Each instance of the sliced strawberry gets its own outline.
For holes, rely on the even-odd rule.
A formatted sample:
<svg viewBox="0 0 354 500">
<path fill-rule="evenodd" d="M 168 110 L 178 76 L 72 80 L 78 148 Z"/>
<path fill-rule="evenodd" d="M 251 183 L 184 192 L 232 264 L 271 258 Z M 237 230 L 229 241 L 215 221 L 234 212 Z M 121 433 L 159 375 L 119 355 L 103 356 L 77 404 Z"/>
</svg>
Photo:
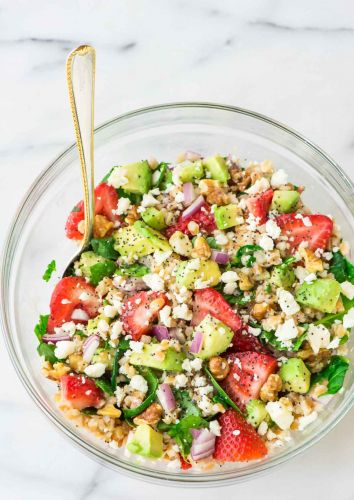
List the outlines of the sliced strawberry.
<svg viewBox="0 0 354 500">
<path fill-rule="evenodd" d="M 47 328 L 48 332 L 53 332 L 54 327 L 59 327 L 64 323 L 71 320 L 72 313 L 76 309 L 82 309 L 87 313 L 90 318 L 94 317 L 98 314 L 98 310 L 100 303 L 98 298 L 95 292 L 95 288 L 86 282 L 84 278 L 78 277 L 66 277 L 61 279 L 53 291 L 50 303 L 50 316 Z"/>
<path fill-rule="evenodd" d="M 277 360 L 271 356 L 254 352 L 245 352 L 241 353 L 231 353 L 226 357 L 230 365 L 230 371 L 227 377 L 221 384 L 224 389 L 230 397 L 240 408 L 243 412 L 247 403 L 252 399 L 257 399 L 261 388 L 268 378 L 270 374 L 274 373 L 277 369 Z"/>
<path fill-rule="evenodd" d="M 167 228 L 166 235 L 169 239 L 175 231 L 180 231 L 189 236 L 192 236 L 188 229 L 188 225 L 190 221 L 196 222 L 199 226 L 201 232 L 208 234 L 212 233 L 216 228 L 214 216 L 211 212 L 210 207 L 207 203 L 203 203 L 205 204 L 193 215 L 187 218 L 182 219 L 182 214 L 174 225 Z"/>
<path fill-rule="evenodd" d="M 196 290 L 194 294 L 194 300 L 192 325 L 196 326 L 202 321 L 207 314 L 210 314 L 217 319 L 221 321 L 228 326 L 235 332 L 239 331 L 242 327 L 242 321 L 240 317 L 231 307 L 218 291 L 212 288 L 204 288 L 206 289 Z"/>
<path fill-rule="evenodd" d="M 218 420 L 221 427 L 221 435 L 216 437 L 215 448 L 213 458 L 221 462 L 240 462 L 260 459 L 267 455 L 268 451 L 264 442 L 253 427 L 236 411 L 230 409 L 221 415 Z"/>
<path fill-rule="evenodd" d="M 60 380 L 62 393 L 63 398 L 74 408 L 80 410 L 89 407 L 95 407 L 99 405 L 103 398 L 103 392 L 96 385 L 94 381 L 82 375 L 74 374 L 73 373 L 62 376 Z"/>
<path fill-rule="evenodd" d="M 249 197 L 246 201 L 246 203 L 248 210 L 254 217 L 259 219 L 258 224 L 263 224 L 266 222 L 273 196 L 273 190 L 269 189 L 261 194 Z"/>
<path fill-rule="evenodd" d="M 333 230 L 333 221 L 328 217 L 324 215 L 305 215 L 300 218 L 298 214 L 293 213 L 289 214 L 283 214 L 276 219 L 277 224 L 281 227 L 283 234 L 289 237 L 288 241 L 292 249 L 295 248 L 302 242 L 308 242 L 308 249 L 315 250 L 319 248 L 324 249 L 326 247 Z M 304 225 L 304 218 L 309 220 L 311 225 Z"/>
<path fill-rule="evenodd" d="M 119 216 L 112 212 L 117 208 L 118 200 L 117 190 L 105 183 L 100 183 L 95 189 L 95 211 L 96 215 L 103 215 L 113 222 L 119 220 Z M 84 204 L 81 200 L 70 213 L 66 223 L 65 229 L 67 237 L 70 239 L 82 239 L 83 235 L 82 233 L 78 231 L 78 225 L 80 221 L 84 220 Z"/>
<path fill-rule="evenodd" d="M 239 352 L 252 351 L 261 353 L 268 354 L 269 352 L 263 345 L 257 337 L 248 332 L 247 325 L 243 325 L 239 331 L 235 332 L 234 336 L 232 340 L 232 344 L 228 351 L 229 352 Z"/>
<path fill-rule="evenodd" d="M 182 455 L 178 453 L 181 467 L 182 470 L 187 470 L 193 467 L 192 466 L 192 465 L 184 459 Z"/>
<path fill-rule="evenodd" d="M 138 341 L 142 335 L 146 333 L 151 329 L 153 321 L 158 317 L 158 313 L 169 301 L 164 293 L 142 291 L 129 298 L 124 304 L 121 318 L 123 322 L 123 327 L 126 333 L 132 335 L 133 340 Z"/>
</svg>

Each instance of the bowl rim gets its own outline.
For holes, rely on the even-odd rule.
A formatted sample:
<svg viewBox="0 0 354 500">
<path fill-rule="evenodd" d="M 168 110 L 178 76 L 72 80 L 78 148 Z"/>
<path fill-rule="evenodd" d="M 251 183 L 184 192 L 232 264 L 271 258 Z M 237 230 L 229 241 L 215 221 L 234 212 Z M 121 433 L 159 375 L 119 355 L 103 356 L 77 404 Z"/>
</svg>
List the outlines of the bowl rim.
<svg viewBox="0 0 354 500">
<path fill-rule="evenodd" d="M 0 289 L 1 311 L 0 320 L 6 347 L 12 363 L 18 376 L 26 390 L 37 406 L 48 418 L 54 427 L 86 454 L 107 467 L 136 479 L 140 479 L 164 485 L 177 485 L 187 487 L 225 486 L 260 476 L 307 450 L 330 432 L 352 407 L 354 402 L 354 392 L 351 387 L 352 394 L 343 402 L 341 410 L 332 421 L 326 423 L 322 429 L 296 448 L 291 448 L 280 457 L 272 456 L 269 461 L 262 462 L 254 462 L 253 468 L 238 475 L 236 471 L 228 471 L 218 477 L 211 473 L 196 476 L 183 474 L 176 475 L 165 471 L 150 473 L 149 469 L 142 468 L 123 462 L 117 462 L 117 457 L 93 447 L 78 435 L 74 433 L 70 427 L 63 424 L 57 416 L 45 405 L 28 379 L 24 370 L 17 357 L 11 334 L 6 305 L 7 291 L 4 286 L 7 260 L 14 231 L 22 212 L 39 182 L 43 178 L 48 174 L 53 167 L 76 148 L 75 141 L 65 149 L 52 161 L 47 166 L 34 180 L 23 197 L 10 223 L 2 248 L 0 268 L 1 285 Z M 334 168 L 348 189 L 354 190 L 353 183 L 337 162 L 330 157 L 325 151 L 303 135 L 282 123 L 267 116 L 247 109 L 229 105 L 206 102 L 192 102 L 184 101 L 149 106 L 140 108 L 124 113 L 104 122 L 94 129 L 95 134 L 114 124 L 145 114 L 172 109 L 195 108 L 213 109 L 245 115 L 257 120 L 264 122 L 289 134 L 302 142 L 319 155 Z"/>
</svg>

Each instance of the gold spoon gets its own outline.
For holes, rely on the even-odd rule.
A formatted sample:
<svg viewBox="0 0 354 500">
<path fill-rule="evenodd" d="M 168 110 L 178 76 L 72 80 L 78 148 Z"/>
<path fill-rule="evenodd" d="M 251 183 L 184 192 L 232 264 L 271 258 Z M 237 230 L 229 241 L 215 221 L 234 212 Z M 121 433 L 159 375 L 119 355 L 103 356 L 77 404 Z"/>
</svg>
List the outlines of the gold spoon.
<svg viewBox="0 0 354 500">
<path fill-rule="evenodd" d="M 93 233 L 95 210 L 94 186 L 94 98 L 96 53 L 94 48 L 88 45 L 82 45 L 73 50 L 68 57 L 66 66 L 67 82 L 69 93 L 70 106 L 72 113 L 80 162 L 82 181 L 85 218 L 84 233 L 79 249 L 72 258 L 64 271 L 63 276 L 72 275 L 73 264 L 89 246 Z"/>
</svg>

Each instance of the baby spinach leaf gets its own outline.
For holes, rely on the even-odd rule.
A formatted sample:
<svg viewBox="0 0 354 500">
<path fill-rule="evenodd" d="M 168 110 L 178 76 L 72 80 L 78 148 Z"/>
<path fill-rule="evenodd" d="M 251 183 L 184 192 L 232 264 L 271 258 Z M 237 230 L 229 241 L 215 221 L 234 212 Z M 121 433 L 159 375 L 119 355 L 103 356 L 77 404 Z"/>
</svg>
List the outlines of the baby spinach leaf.
<svg viewBox="0 0 354 500">
<path fill-rule="evenodd" d="M 354 284 L 354 265 L 349 262 L 342 254 L 340 251 L 334 253 L 330 263 L 329 271 L 333 274 L 336 280 L 340 283 L 345 282 L 343 281 L 348 281 Z"/>
<path fill-rule="evenodd" d="M 97 286 L 100 281 L 105 277 L 109 277 L 113 275 L 117 268 L 117 265 L 112 261 L 106 260 L 108 261 L 97 263 L 90 267 L 90 283 L 94 285 L 95 286 Z"/>
<path fill-rule="evenodd" d="M 231 261 L 231 265 L 238 267 L 240 267 L 243 265 L 242 261 L 242 257 L 245 256 L 249 256 L 246 263 L 246 267 L 251 267 L 255 261 L 256 260 L 253 254 L 257 251 L 262 249 L 260 246 L 256 245 L 245 245 L 241 247 L 240 247 L 236 254 Z"/>
<path fill-rule="evenodd" d="M 114 245 L 115 241 L 113 237 L 107 237 L 109 238 L 96 239 L 92 239 L 91 241 L 91 245 L 93 250 L 96 254 L 105 258 L 115 260 L 118 258 L 119 254 L 114 248 Z"/>
<path fill-rule="evenodd" d="M 109 381 L 103 378 L 96 378 L 98 379 L 94 379 L 95 385 L 99 388 L 104 392 L 112 396 L 113 394 L 114 396 L 114 391 Z"/>
<path fill-rule="evenodd" d="M 56 269 L 56 261 L 54 260 L 52 260 L 48 265 L 42 277 L 43 280 L 47 282 L 49 281 L 53 273 Z"/>
<path fill-rule="evenodd" d="M 93 407 L 88 407 L 83 409 L 82 408 L 81 413 L 82 413 L 86 415 L 96 415 L 97 413 L 97 408 Z"/>
<path fill-rule="evenodd" d="M 129 409 L 123 409 L 124 417 L 128 419 L 133 418 L 141 413 L 152 404 L 156 397 L 156 394 L 159 383 L 157 376 L 155 374 L 151 369 L 143 367 L 139 367 L 139 372 L 146 380 L 148 384 L 148 394 L 144 401 L 137 407 Z"/>
<path fill-rule="evenodd" d="M 193 440 L 191 429 L 195 428 L 196 429 L 205 428 L 209 428 L 209 422 L 201 417 L 194 415 L 190 415 L 183 418 L 176 424 L 172 425 L 167 429 L 160 429 L 166 431 L 175 441 L 179 447 L 182 455 L 185 458 L 190 452 Z"/>
<path fill-rule="evenodd" d="M 265 344 L 269 344 L 273 347 L 279 351 L 289 351 L 296 352 L 299 350 L 307 335 L 306 331 L 300 336 L 289 346 L 283 344 L 275 335 L 275 331 L 262 331 L 259 337 L 263 342 Z"/>
<path fill-rule="evenodd" d="M 218 250 L 222 247 L 216 243 L 216 239 L 214 237 L 208 236 L 206 239 L 210 248 Z"/>
<path fill-rule="evenodd" d="M 116 271 L 116 274 L 123 276 L 137 277 L 141 277 L 149 273 L 150 269 L 147 267 L 143 265 L 139 264 L 131 264 L 133 265 L 119 267 Z"/>
<path fill-rule="evenodd" d="M 119 361 L 122 357 L 123 356 L 125 351 L 129 349 L 129 340 L 124 339 L 120 341 L 114 357 L 112 368 L 111 381 L 111 385 L 114 392 L 117 386 L 116 377 L 118 376 L 119 368 Z"/>
<path fill-rule="evenodd" d="M 106 175 L 102 178 L 101 183 L 103 183 L 107 182 L 108 179 L 115 167 L 112 167 Z"/>
<path fill-rule="evenodd" d="M 175 397 L 185 417 L 190 415 L 201 416 L 201 412 L 200 410 L 195 404 L 192 400 L 188 392 L 189 391 L 183 391 L 177 388 L 174 392 Z"/>
<path fill-rule="evenodd" d="M 340 356 L 334 355 L 331 359 L 329 365 L 320 372 L 312 376 L 312 385 L 321 381 L 328 380 L 327 391 L 324 395 L 335 394 L 342 388 L 344 381 L 346 373 L 349 367 L 349 362 L 347 358 Z"/>
<path fill-rule="evenodd" d="M 205 372 L 209 378 L 214 388 L 217 392 L 217 394 L 219 401 L 220 402 L 224 405 L 229 406 L 237 411 L 242 414 L 242 413 L 238 407 L 221 387 L 212 375 L 210 371 L 206 368 L 204 368 Z"/>
<path fill-rule="evenodd" d="M 48 361 L 53 364 L 57 362 L 58 360 L 55 355 L 54 353 L 55 347 L 55 345 L 51 344 L 47 344 L 41 341 L 37 348 L 37 352 L 38 352 L 40 356 L 44 357 L 46 361 Z"/>
<path fill-rule="evenodd" d="M 130 200 L 133 205 L 138 205 L 140 204 L 142 199 L 142 195 L 138 193 L 133 193 L 126 191 L 122 188 L 118 188 L 117 191 L 119 198 L 123 198 L 121 197 L 127 198 Z"/>
<path fill-rule="evenodd" d="M 34 330 L 35 333 L 39 341 L 41 341 L 46 332 L 49 318 L 49 315 L 41 315 L 40 314 L 38 323 L 35 325 Z"/>
</svg>

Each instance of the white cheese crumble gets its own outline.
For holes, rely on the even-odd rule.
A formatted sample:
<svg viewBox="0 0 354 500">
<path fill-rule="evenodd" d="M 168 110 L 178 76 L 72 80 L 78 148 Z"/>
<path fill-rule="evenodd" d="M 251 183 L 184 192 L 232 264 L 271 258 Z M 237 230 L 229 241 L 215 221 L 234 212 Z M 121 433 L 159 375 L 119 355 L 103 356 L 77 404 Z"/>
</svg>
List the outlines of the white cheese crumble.
<svg viewBox="0 0 354 500">
<path fill-rule="evenodd" d="M 221 281 L 225 283 L 232 283 L 238 280 L 239 279 L 238 274 L 234 271 L 225 271 L 221 276 Z"/>
<path fill-rule="evenodd" d="M 142 352 L 144 345 L 144 343 L 140 341 L 132 341 L 132 339 L 129 343 L 129 345 L 130 349 L 134 352 Z"/>
<path fill-rule="evenodd" d="M 86 367 L 84 371 L 86 375 L 90 376 L 88 377 L 98 378 L 102 376 L 105 373 L 106 365 L 103 363 L 98 362 L 93 364 Z"/>
<path fill-rule="evenodd" d="M 348 329 L 354 327 L 354 308 L 351 308 L 348 312 L 348 313 L 344 315 L 343 320 L 343 324 L 344 328 Z"/>
<path fill-rule="evenodd" d="M 303 283 L 306 278 L 310 273 L 303 267 L 301 266 L 297 266 L 294 270 L 296 278 L 299 280 L 300 284 Z"/>
<path fill-rule="evenodd" d="M 178 191 L 175 196 L 175 200 L 177 203 L 181 203 L 184 202 L 184 193 L 180 191 Z"/>
<path fill-rule="evenodd" d="M 305 277 L 303 281 L 307 283 L 311 283 L 317 279 L 317 277 L 315 273 L 311 273 L 309 274 Z"/>
<path fill-rule="evenodd" d="M 170 257 L 172 253 L 172 251 L 167 251 L 163 252 L 159 251 L 155 251 L 153 255 L 155 261 L 157 265 L 160 265 Z"/>
<path fill-rule="evenodd" d="M 117 208 L 114 212 L 115 214 L 120 215 L 124 214 L 127 212 L 131 205 L 131 202 L 129 198 L 127 198 L 121 197 L 123 198 L 119 198 Z"/>
<path fill-rule="evenodd" d="M 199 358 L 194 358 L 190 363 L 191 368 L 196 371 L 200 371 L 202 367 L 202 360 Z"/>
<path fill-rule="evenodd" d="M 348 281 L 345 281 L 341 283 L 341 290 L 344 295 L 350 300 L 352 300 L 354 297 L 354 285 Z"/>
<path fill-rule="evenodd" d="M 115 391 L 116 403 L 118 407 L 121 405 L 125 396 L 125 392 L 123 388 L 118 386 L 117 387 Z"/>
<path fill-rule="evenodd" d="M 318 355 L 320 348 L 327 348 L 330 341 L 330 333 L 328 329 L 323 325 L 318 325 L 310 324 L 307 334 L 307 339 L 314 353 Z"/>
<path fill-rule="evenodd" d="M 133 375 L 133 376 L 130 381 L 129 385 L 133 390 L 137 390 L 145 394 L 148 390 L 148 384 L 144 377 L 140 375 Z"/>
<path fill-rule="evenodd" d="M 282 289 L 278 289 L 277 292 L 278 302 L 282 310 L 286 315 L 287 316 L 291 316 L 295 314 L 300 311 L 300 307 L 291 293 L 287 291 Z"/>
<path fill-rule="evenodd" d="M 291 317 L 290 319 L 287 320 L 282 324 L 278 326 L 275 332 L 275 336 L 280 340 L 283 341 L 287 341 L 297 337 L 298 335 L 298 330 L 294 321 Z"/>
<path fill-rule="evenodd" d="M 123 323 L 120 321 L 115 321 L 111 326 L 111 332 L 110 336 L 111 340 L 116 340 L 122 332 L 123 330 Z"/>
<path fill-rule="evenodd" d="M 337 349 L 339 347 L 340 343 L 340 339 L 339 337 L 335 337 L 327 346 L 327 349 Z"/>
<path fill-rule="evenodd" d="M 289 429 L 294 419 L 291 410 L 280 401 L 274 402 L 268 402 L 266 405 L 266 409 L 270 416 L 273 421 L 283 430 Z"/>
<path fill-rule="evenodd" d="M 123 186 L 129 182 L 128 178 L 126 177 L 127 173 L 126 169 L 125 169 L 121 167 L 115 167 L 108 178 L 107 183 L 107 184 L 112 186 L 117 189 L 118 188 L 122 186 Z"/>
<path fill-rule="evenodd" d="M 274 220 L 270 219 L 266 222 L 265 226 L 265 230 L 268 236 L 273 239 L 277 239 L 280 235 L 281 233 L 281 229 Z"/>
<path fill-rule="evenodd" d="M 282 186 L 283 185 L 287 184 L 288 180 L 288 174 L 282 169 L 280 169 L 273 173 L 273 174 L 271 178 L 271 182 L 270 183 L 273 188 L 277 188 Z"/>
<path fill-rule="evenodd" d="M 302 430 L 316 420 L 318 416 L 318 412 L 314 411 L 313 412 L 306 416 L 303 416 L 298 419 L 298 421 L 299 425 L 298 430 L 302 431 Z"/>
<path fill-rule="evenodd" d="M 107 321 L 103 319 L 98 320 L 97 329 L 100 335 L 105 335 L 109 330 L 109 325 Z"/>
<path fill-rule="evenodd" d="M 215 234 L 215 240 L 217 244 L 222 246 L 227 244 L 229 241 L 228 237 L 224 234 L 222 233 L 217 233 L 219 234 Z"/>
<path fill-rule="evenodd" d="M 218 421 L 216 420 L 214 420 L 210 422 L 209 427 L 210 432 L 216 436 L 220 436 L 221 434 L 221 427 Z"/>
<path fill-rule="evenodd" d="M 56 343 L 56 346 L 54 350 L 54 355 L 59 359 L 65 359 L 75 351 L 75 343 L 72 341 L 60 341 Z"/>
<path fill-rule="evenodd" d="M 186 386 L 188 382 L 188 378 L 183 374 L 178 374 L 175 378 L 174 382 L 174 386 L 177 388 L 182 388 Z"/>
<path fill-rule="evenodd" d="M 252 335 L 256 336 L 260 335 L 262 330 L 260 329 L 262 328 L 259 328 L 248 326 L 248 330 Z"/>
<path fill-rule="evenodd" d="M 232 283 L 227 283 L 224 287 L 223 292 L 226 294 L 233 294 L 235 291 L 237 287 L 237 283 L 235 282 L 230 282 Z"/>
<path fill-rule="evenodd" d="M 187 321 L 191 320 L 193 315 L 192 311 L 188 308 L 187 304 L 182 304 L 175 306 L 173 309 L 173 317 L 177 319 L 182 319 Z"/>
<path fill-rule="evenodd" d="M 246 193 L 253 195 L 261 193 L 269 189 L 270 185 L 268 180 L 264 177 L 260 178 L 262 179 L 257 179 L 255 183 L 252 186 L 245 190 Z"/>
<path fill-rule="evenodd" d="M 167 327 L 171 327 L 172 321 L 172 319 L 170 315 L 172 310 L 171 307 L 172 306 L 165 305 L 159 312 L 159 316 L 161 323 Z"/>
<path fill-rule="evenodd" d="M 258 243 L 261 248 L 266 251 L 270 251 L 274 249 L 274 243 L 271 237 L 265 234 L 261 234 L 263 235 L 261 236 Z"/>
<path fill-rule="evenodd" d="M 104 305 L 103 314 L 108 318 L 114 318 L 117 314 L 117 310 L 114 306 L 110 305 L 106 305 L 105 307 Z"/>
<path fill-rule="evenodd" d="M 267 433 L 268 427 L 268 426 L 267 422 L 263 420 L 260 424 L 258 428 L 258 434 L 262 436 L 263 436 Z"/>
<path fill-rule="evenodd" d="M 152 290 L 157 292 L 158 291 L 163 291 L 165 288 L 164 280 L 156 273 L 150 273 L 143 276 L 142 279 L 147 286 Z"/>
<path fill-rule="evenodd" d="M 149 193 L 143 195 L 143 198 L 141 202 L 141 206 L 146 208 L 149 207 L 154 206 L 159 204 L 159 201 L 153 196 Z"/>
</svg>

